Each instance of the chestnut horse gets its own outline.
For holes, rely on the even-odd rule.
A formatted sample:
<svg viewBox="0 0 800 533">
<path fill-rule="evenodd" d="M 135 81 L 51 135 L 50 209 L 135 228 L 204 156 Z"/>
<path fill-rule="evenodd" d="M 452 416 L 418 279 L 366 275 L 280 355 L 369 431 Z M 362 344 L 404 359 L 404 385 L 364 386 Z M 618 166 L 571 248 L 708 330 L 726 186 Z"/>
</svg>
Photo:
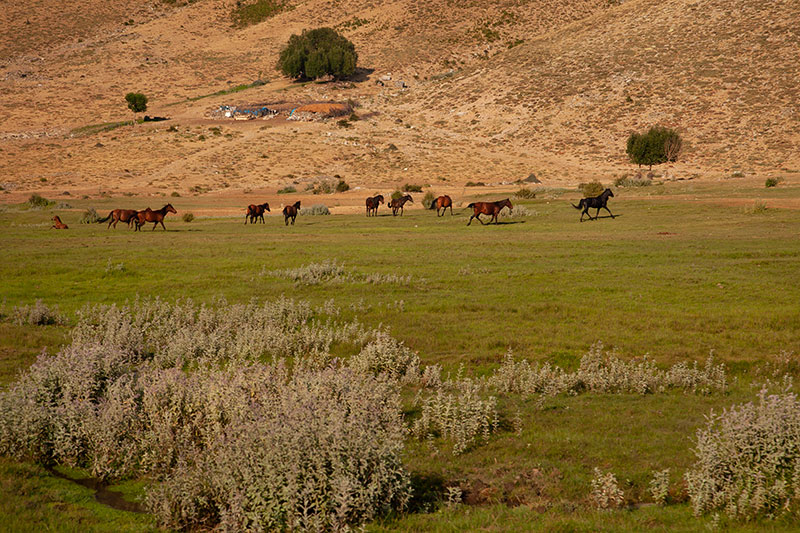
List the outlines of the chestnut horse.
<svg viewBox="0 0 800 533">
<path fill-rule="evenodd" d="M 377 216 L 377 212 L 379 205 L 384 203 L 384 198 L 382 195 L 378 195 L 374 197 L 368 197 L 365 202 L 366 206 L 366 213 L 369 217 L 371 213 L 375 216 Z"/>
<path fill-rule="evenodd" d="M 154 231 L 159 223 L 161 224 L 163 229 L 166 230 L 163 221 L 165 217 L 168 213 L 172 213 L 177 214 L 177 212 L 171 204 L 167 204 L 159 210 L 153 211 L 149 207 L 142 211 L 137 212 L 137 218 L 135 222 L 136 226 L 136 231 L 140 231 L 140 228 L 148 222 L 154 222 L 153 231 Z"/>
<path fill-rule="evenodd" d="M 404 204 L 409 201 L 413 203 L 413 198 L 409 195 L 405 195 L 399 198 L 391 200 L 388 205 L 392 210 L 393 216 L 397 215 L 399 209 L 401 217 L 403 214 Z"/>
<path fill-rule="evenodd" d="M 474 214 L 471 216 L 467 225 L 469 226 L 473 218 L 477 218 L 482 225 L 485 223 L 479 218 L 481 214 L 489 215 L 491 216 L 490 223 L 493 219 L 497 225 L 498 222 L 498 216 L 501 210 L 506 207 L 513 211 L 513 206 L 508 198 L 503 200 L 495 202 L 479 202 L 471 203 L 466 207 L 473 208 Z"/>
<path fill-rule="evenodd" d="M 111 211 L 107 217 L 97 220 L 96 223 L 103 223 L 110 219 L 111 219 L 108 224 L 107 229 L 111 227 L 112 223 L 116 229 L 117 222 L 121 221 L 128 224 L 129 227 L 136 217 L 138 210 L 116 209 Z"/>
<path fill-rule="evenodd" d="M 596 214 L 594 218 L 595 220 L 598 218 L 600 209 L 605 209 L 611 215 L 612 219 L 616 217 L 607 207 L 608 198 L 614 196 L 613 192 L 607 187 L 601 194 L 595 197 L 582 198 L 577 206 L 573 204 L 570 204 L 577 209 L 583 209 L 580 220 L 582 223 L 584 215 L 588 215 L 590 221 L 592 218 L 588 211 L 591 208 L 596 208 Z"/>
<path fill-rule="evenodd" d="M 257 205 L 253 204 L 249 205 L 246 209 L 245 226 L 247 223 L 249 218 L 251 224 L 254 224 L 256 220 L 260 218 L 261 222 L 264 223 L 264 211 L 271 212 L 270 209 L 269 204 L 265 202 L 264 204 Z"/>
<path fill-rule="evenodd" d="M 53 224 L 50 229 L 68 229 L 67 225 L 61 221 L 60 217 L 56 215 L 52 217 Z"/>
<path fill-rule="evenodd" d="M 449 207 L 451 212 L 451 216 L 453 215 L 452 206 L 452 202 L 451 198 L 447 195 L 442 195 L 433 200 L 429 209 L 436 209 L 437 213 L 437 216 L 444 216 L 448 207 Z M 439 213 L 440 209 L 442 210 L 441 215 Z"/>
<path fill-rule="evenodd" d="M 300 206 L 301 202 L 297 201 L 294 205 L 288 205 L 283 208 L 283 214 L 285 218 L 285 223 L 288 227 L 290 217 L 292 225 L 294 225 Z"/>
</svg>

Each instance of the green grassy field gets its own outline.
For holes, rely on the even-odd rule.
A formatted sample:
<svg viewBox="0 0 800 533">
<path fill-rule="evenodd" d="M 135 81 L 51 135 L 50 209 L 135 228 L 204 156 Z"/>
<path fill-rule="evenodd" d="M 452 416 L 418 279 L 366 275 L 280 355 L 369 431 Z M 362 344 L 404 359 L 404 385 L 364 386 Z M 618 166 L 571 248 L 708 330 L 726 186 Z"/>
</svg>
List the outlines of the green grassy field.
<svg viewBox="0 0 800 533">
<path fill-rule="evenodd" d="M 691 439 L 709 411 L 754 398 L 754 370 L 784 350 L 800 352 L 800 219 L 794 210 L 770 209 L 756 214 L 703 199 L 720 193 L 717 187 L 672 184 L 638 191 L 619 191 L 610 205 L 619 218 L 578 223 L 579 214 L 562 198 L 523 202 L 534 216 L 508 219 L 498 226 L 467 225 L 464 212 L 438 219 L 431 211 L 407 211 L 404 217 L 325 216 L 299 217 L 294 227 L 284 227 L 282 218 L 268 216 L 266 225 L 244 226 L 241 217 L 217 219 L 199 218 L 188 224 L 173 216 L 165 221 L 169 231 L 133 231 L 78 224 L 79 211 L 55 211 L 71 226 L 69 231 L 49 231 L 51 210 L 27 210 L 14 205 L 0 211 L 0 246 L 5 254 L 0 267 L 2 312 L 41 299 L 70 317 L 86 303 L 122 303 L 138 297 L 187 298 L 210 303 L 221 297 L 233 302 L 286 296 L 319 304 L 332 299 L 346 314 L 370 326 L 382 325 L 420 354 L 423 363 L 440 363 L 447 374 L 463 366 L 466 376 L 483 376 L 496 369 L 509 347 L 516 356 L 575 368 L 583 354 L 598 340 L 624 358 L 648 354 L 661 365 L 705 359 L 712 351 L 736 379 L 728 394 L 705 396 L 688 394 L 556 396 L 543 405 L 511 395 L 500 398 L 501 428 L 488 443 L 454 458 L 443 444 L 438 454 L 423 442 L 409 441 L 406 460 L 419 494 L 457 485 L 473 496 L 473 505 L 441 506 L 434 512 L 386 518 L 367 527 L 375 531 L 403 530 L 570 531 L 705 530 L 712 517 L 694 518 L 686 502 L 661 508 L 639 504 L 651 501 L 647 487 L 653 471 L 671 468 L 671 484 L 679 495 L 682 474 L 693 461 Z M 15 515 L 15 529 L 106 530 L 111 519 L 115 530 L 152 528 L 142 515 L 109 509 L 92 501 L 89 490 L 49 476 L 34 466 L 2 461 L 0 475 L 7 498 L 0 508 L 4 523 Z M 16 326 L 7 320 L 0 324 L 0 383 L 5 387 L 46 346 L 50 352 L 68 340 L 69 326 Z M 354 273 L 411 276 L 408 283 L 371 284 L 360 281 L 303 286 L 274 275 L 270 271 L 336 259 Z M 632 508 L 610 512 L 591 511 L 588 486 L 595 466 L 615 472 Z M 800 189 L 787 186 L 768 191 L 758 187 L 730 190 L 730 196 L 796 198 Z M 792 530 L 791 523 L 765 522 L 728 526 L 735 531 Z M 75 200 L 74 208 L 95 207 L 101 214 L 121 200 Z M 180 214 L 211 200 L 175 198 L 173 203 Z M 523 421 L 519 432 L 510 428 L 514 415 Z"/>
</svg>

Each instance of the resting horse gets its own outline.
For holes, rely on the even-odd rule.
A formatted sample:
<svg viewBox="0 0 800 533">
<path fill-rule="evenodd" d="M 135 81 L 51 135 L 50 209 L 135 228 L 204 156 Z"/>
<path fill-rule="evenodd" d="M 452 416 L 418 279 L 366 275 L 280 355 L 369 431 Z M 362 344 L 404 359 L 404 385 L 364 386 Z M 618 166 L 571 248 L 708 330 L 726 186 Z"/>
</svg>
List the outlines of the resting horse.
<svg viewBox="0 0 800 533">
<path fill-rule="evenodd" d="M 283 214 L 285 218 L 285 223 L 288 227 L 290 217 L 292 225 L 294 225 L 301 203 L 299 200 L 292 205 L 288 205 L 283 208 Z"/>
<path fill-rule="evenodd" d="M 447 195 L 442 195 L 433 200 L 429 208 L 430 210 L 436 209 L 437 213 L 437 216 L 444 216 L 448 207 L 449 207 L 451 212 L 451 216 L 453 215 L 452 204 L 451 198 Z M 440 209 L 442 210 L 441 215 L 439 213 Z"/>
<path fill-rule="evenodd" d="M 263 224 L 264 222 L 264 212 L 271 212 L 270 209 L 269 204 L 265 202 L 264 204 L 257 205 L 253 204 L 249 205 L 246 209 L 245 226 L 247 223 L 249 218 L 251 224 L 254 224 L 257 219 L 260 219 Z"/>
<path fill-rule="evenodd" d="M 384 198 L 381 194 L 376 196 L 366 198 L 365 205 L 366 203 L 366 213 L 368 217 L 372 213 L 373 216 L 377 216 L 377 213 L 379 205 L 380 204 L 384 203 Z"/>
<path fill-rule="evenodd" d="M 61 221 L 60 217 L 56 215 L 52 217 L 53 224 L 50 229 L 68 229 L 67 225 Z"/>
<path fill-rule="evenodd" d="M 479 202 L 471 203 L 466 207 L 473 208 L 474 212 L 467 225 L 469 226 L 473 218 L 476 218 L 483 226 L 484 222 L 480 218 L 481 213 L 482 214 L 491 216 L 489 224 L 493 219 L 497 225 L 498 222 L 498 216 L 500 212 L 504 207 L 508 207 L 510 211 L 513 210 L 513 205 L 508 198 L 503 200 L 494 202 Z"/>
<path fill-rule="evenodd" d="M 167 204 L 159 210 L 153 211 L 149 207 L 142 211 L 137 212 L 135 224 L 136 224 L 136 231 L 140 231 L 140 228 L 145 224 L 149 222 L 154 222 L 153 231 L 154 231 L 159 223 L 161 224 L 163 229 L 166 230 L 163 221 L 167 213 L 172 213 L 177 214 L 177 212 L 171 204 Z"/>
<path fill-rule="evenodd" d="M 96 223 L 103 223 L 110 219 L 111 219 L 108 224 L 107 229 L 111 227 L 112 224 L 116 228 L 117 223 L 121 221 L 128 224 L 129 227 L 136 217 L 138 210 L 117 209 L 113 209 L 107 217 L 97 220 Z"/>
<path fill-rule="evenodd" d="M 388 205 L 392 210 L 393 216 L 397 215 L 398 209 L 400 212 L 400 216 L 403 216 L 404 204 L 409 201 L 413 203 L 413 198 L 409 195 L 405 195 L 399 198 L 391 200 Z"/>
<path fill-rule="evenodd" d="M 591 216 L 587 211 L 591 208 L 596 208 L 597 210 L 594 219 L 598 219 L 600 208 L 604 209 L 609 212 L 612 218 L 616 218 L 607 207 L 607 203 L 609 198 L 614 196 L 613 192 L 607 187 L 601 194 L 595 197 L 582 198 L 577 206 L 573 204 L 570 205 L 577 209 L 583 209 L 580 220 L 582 223 L 584 215 L 589 215 L 589 220 L 593 220 Z"/>
</svg>

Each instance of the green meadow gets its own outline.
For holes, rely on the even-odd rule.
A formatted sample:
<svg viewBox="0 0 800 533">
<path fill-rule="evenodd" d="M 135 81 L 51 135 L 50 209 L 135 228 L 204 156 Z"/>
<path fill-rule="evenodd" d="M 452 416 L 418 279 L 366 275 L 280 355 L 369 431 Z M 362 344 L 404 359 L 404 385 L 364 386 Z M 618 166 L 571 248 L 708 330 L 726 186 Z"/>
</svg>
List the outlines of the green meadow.
<svg viewBox="0 0 800 533">
<path fill-rule="evenodd" d="M 0 207 L 0 314 L 0 387 L 7 387 L 45 348 L 50 354 L 69 341 L 69 327 L 81 307 L 95 303 L 133 303 L 137 298 L 188 299 L 213 305 L 223 299 L 230 303 L 286 297 L 319 305 L 333 301 L 345 318 L 384 328 L 419 354 L 423 364 L 441 364 L 445 375 L 485 376 L 497 369 L 508 349 L 519 359 L 550 363 L 572 370 L 597 341 L 624 360 L 648 354 L 660 367 L 709 358 L 726 363 L 730 385 L 726 394 L 697 395 L 689 393 L 561 395 L 538 401 L 511 394 L 499 396 L 500 427 L 486 442 L 454 457 L 445 441 L 433 445 L 409 437 L 405 459 L 416 489 L 411 512 L 367 524 L 368 531 L 642 531 L 696 531 L 719 526 L 731 531 L 791 531 L 795 524 L 782 520 L 733 523 L 710 516 L 693 517 L 681 477 L 694 461 L 691 440 L 709 412 L 754 399 L 766 366 L 784 352 L 800 353 L 800 219 L 796 210 L 728 205 L 717 198 L 797 198 L 800 188 L 786 185 L 773 189 L 673 183 L 634 190 L 619 189 L 608 205 L 618 217 L 578 223 L 580 213 L 568 205 L 579 196 L 575 192 L 519 202 L 531 215 L 505 218 L 496 226 L 466 225 L 470 213 L 461 209 L 438 219 L 432 211 L 406 210 L 404 217 L 392 217 L 384 205 L 374 219 L 361 215 L 299 216 L 295 226 L 285 227 L 281 216 L 266 216 L 266 224 L 243 225 L 243 217 L 181 219 L 181 214 L 216 203 L 206 197 L 169 199 L 179 212 L 164 221 L 168 231 L 79 224 L 82 209 L 93 207 L 103 216 L 111 207 L 160 203 L 151 199 L 70 200 L 73 210 L 29 209 L 20 204 Z M 36 465 L 0 460 L 0 523 L 14 531 L 139 531 L 156 527 L 147 515 L 115 510 L 95 501 L 90 490 L 51 475 Z M 614 472 L 625 494 L 626 507 L 612 511 L 594 511 L 589 498 L 593 468 Z M 313 285 L 297 284 L 274 271 L 334 260 L 355 276 L 350 279 Z M 59 309 L 67 324 L 46 326 L 16 325 L 11 319 L 14 307 L 39 301 Z M 670 505 L 655 507 L 647 487 L 654 471 L 670 468 Z M 130 481 L 118 488 L 133 499 L 142 491 L 141 483 Z M 448 503 L 443 490 L 459 486 L 464 501 Z M 66 231 L 49 230 L 54 213 L 71 227 Z M 368 283 L 365 275 L 398 276 L 400 281 Z M 407 391 L 408 416 L 413 416 L 412 391 Z"/>
</svg>

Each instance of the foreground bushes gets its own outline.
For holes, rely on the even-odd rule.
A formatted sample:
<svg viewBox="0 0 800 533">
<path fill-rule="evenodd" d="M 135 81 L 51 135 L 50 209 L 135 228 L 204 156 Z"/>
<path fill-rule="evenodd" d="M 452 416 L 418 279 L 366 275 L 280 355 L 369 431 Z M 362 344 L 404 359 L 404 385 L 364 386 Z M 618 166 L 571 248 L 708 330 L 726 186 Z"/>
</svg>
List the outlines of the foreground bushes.
<svg viewBox="0 0 800 533">
<path fill-rule="evenodd" d="M 720 413 L 711 413 L 706 428 L 698 431 L 695 452 L 698 459 L 694 466 L 685 476 L 695 515 L 718 509 L 735 518 L 750 518 L 760 514 L 772 516 L 791 511 L 797 512 L 800 499 L 800 403 L 794 393 L 771 395 L 762 390 L 757 402 L 734 406 Z"/>
</svg>

